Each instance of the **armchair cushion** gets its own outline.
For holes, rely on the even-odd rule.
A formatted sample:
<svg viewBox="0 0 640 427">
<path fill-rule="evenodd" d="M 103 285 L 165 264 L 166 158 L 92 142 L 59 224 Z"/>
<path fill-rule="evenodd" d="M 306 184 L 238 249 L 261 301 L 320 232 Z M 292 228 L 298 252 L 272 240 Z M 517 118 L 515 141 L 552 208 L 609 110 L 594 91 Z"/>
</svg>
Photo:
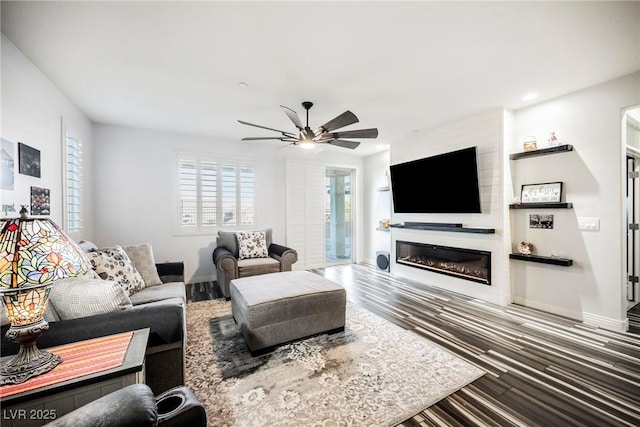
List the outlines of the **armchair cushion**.
<svg viewBox="0 0 640 427">
<path fill-rule="evenodd" d="M 238 241 L 239 253 L 239 259 L 241 260 L 245 259 L 262 258 L 268 257 L 268 253 L 266 241 L 266 236 L 264 231 L 240 231 L 236 233 Z"/>
<path fill-rule="evenodd" d="M 276 272 L 280 272 L 280 263 L 278 260 L 268 257 L 264 257 L 260 258 L 256 258 L 240 260 L 238 262 L 238 277 L 245 277 Z"/>
</svg>

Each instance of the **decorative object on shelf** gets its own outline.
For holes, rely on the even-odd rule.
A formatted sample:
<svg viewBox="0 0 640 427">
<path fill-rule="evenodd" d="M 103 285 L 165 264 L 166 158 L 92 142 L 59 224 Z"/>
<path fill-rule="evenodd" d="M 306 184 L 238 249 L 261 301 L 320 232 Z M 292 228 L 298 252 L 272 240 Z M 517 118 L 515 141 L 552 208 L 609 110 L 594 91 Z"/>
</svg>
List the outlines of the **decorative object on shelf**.
<svg viewBox="0 0 640 427">
<path fill-rule="evenodd" d="M 389 219 L 384 219 L 379 221 L 379 227 L 382 228 L 388 228 L 389 226 Z"/>
<path fill-rule="evenodd" d="M 35 187 L 31 186 L 31 215 L 39 215 L 43 216 L 50 215 L 50 190 L 45 188 Z"/>
<path fill-rule="evenodd" d="M 554 217 L 552 214 L 529 214 L 529 227 L 539 229 L 553 229 Z"/>
<path fill-rule="evenodd" d="M 528 203 L 559 203 L 562 198 L 562 189 L 563 185 L 562 182 L 549 182 L 551 183 L 528 184 L 522 185 L 521 192 L 521 203 L 525 204 Z"/>
<path fill-rule="evenodd" d="M 528 136 L 523 143 L 523 148 L 525 152 L 530 151 L 536 150 L 537 148 L 537 141 L 535 137 L 536 136 Z"/>
<path fill-rule="evenodd" d="M 517 249 L 520 254 L 527 255 L 531 255 L 533 252 L 534 248 L 533 244 L 532 244 L 528 242 L 521 242 L 517 244 Z"/>
<path fill-rule="evenodd" d="M 555 132 L 551 132 L 548 141 L 549 147 L 556 147 L 561 145 L 561 144 L 557 138 Z"/>
<path fill-rule="evenodd" d="M 6 315 L 12 324 L 5 336 L 21 345 L 17 356 L 0 367 L 0 385 L 22 383 L 30 378 L 50 371 L 62 361 L 59 356 L 37 349 L 36 340 L 40 334 L 48 329 L 48 324 L 43 317 L 47 307 L 50 290 L 56 280 L 81 275 L 89 271 L 91 267 L 81 250 L 58 226 L 49 219 L 37 218 L 27 218 L 24 206 L 20 218 L 2 219 L 0 225 L 0 291 Z"/>
<path fill-rule="evenodd" d="M 40 178 L 41 174 L 40 151 L 36 149 L 25 144 L 18 142 L 19 162 L 19 173 L 22 174 Z"/>
</svg>

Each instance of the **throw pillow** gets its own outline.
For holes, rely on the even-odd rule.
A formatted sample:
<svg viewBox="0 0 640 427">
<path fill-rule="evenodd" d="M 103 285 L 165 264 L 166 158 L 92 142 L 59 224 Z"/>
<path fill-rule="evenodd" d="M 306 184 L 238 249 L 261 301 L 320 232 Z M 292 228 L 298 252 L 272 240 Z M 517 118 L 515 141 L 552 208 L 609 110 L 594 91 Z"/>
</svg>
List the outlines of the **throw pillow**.
<svg viewBox="0 0 640 427">
<path fill-rule="evenodd" d="M 128 296 L 145 288 L 144 280 L 131 261 L 124 250 L 119 246 L 115 246 L 111 248 L 105 248 L 90 252 L 87 254 L 91 262 L 93 268 L 98 274 L 101 279 L 116 281 L 126 292 Z"/>
<path fill-rule="evenodd" d="M 145 287 L 153 286 L 163 284 L 160 278 L 156 267 L 151 244 L 142 244 L 140 245 L 135 245 L 123 246 L 123 248 L 135 267 L 141 275 L 145 283 Z"/>
<path fill-rule="evenodd" d="M 83 277 L 72 277 L 56 281 L 51 290 L 49 304 L 53 306 L 62 320 L 66 320 L 113 312 L 132 307 L 132 304 L 124 289 L 117 283 L 113 281 Z"/>
<path fill-rule="evenodd" d="M 238 241 L 239 253 L 239 259 L 263 258 L 268 257 L 268 251 L 266 243 L 266 236 L 264 231 L 252 231 L 242 232 L 240 231 L 236 233 Z"/>
</svg>

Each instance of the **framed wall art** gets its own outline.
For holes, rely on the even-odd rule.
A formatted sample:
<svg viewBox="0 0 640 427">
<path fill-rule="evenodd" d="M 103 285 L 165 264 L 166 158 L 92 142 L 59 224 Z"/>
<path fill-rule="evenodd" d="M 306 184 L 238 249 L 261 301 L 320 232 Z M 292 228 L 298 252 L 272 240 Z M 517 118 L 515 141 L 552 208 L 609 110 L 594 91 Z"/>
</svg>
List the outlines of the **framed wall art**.
<svg viewBox="0 0 640 427">
<path fill-rule="evenodd" d="M 35 187 L 31 186 L 31 215 L 50 215 L 51 208 L 50 207 L 50 190 L 45 188 Z"/>
<path fill-rule="evenodd" d="M 15 182 L 15 154 L 14 150 L 15 144 L 12 142 L 1 138 L 0 149 L 0 162 L 1 164 L 0 189 L 5 190 L 14 190 Z"/>
<path fill-rule="evenodd" d="M 530 184 L 522 185 L 520 199 L 521 203 L 560 203 L 562 199 L 563 182 L 551 182 L 549 183 Z"/>
<path fill-rule="evenodd" d="M 18 142 L 19 173 L 39 178 L 41 177 L 41 163 L 40 151 L 25 144 Z"/>
<path fill-rule="evenodd" d="M 552 214 L 529 214 L 529 227 L 539 229 L 553 229 L 554 217 Z"/>
</svg>

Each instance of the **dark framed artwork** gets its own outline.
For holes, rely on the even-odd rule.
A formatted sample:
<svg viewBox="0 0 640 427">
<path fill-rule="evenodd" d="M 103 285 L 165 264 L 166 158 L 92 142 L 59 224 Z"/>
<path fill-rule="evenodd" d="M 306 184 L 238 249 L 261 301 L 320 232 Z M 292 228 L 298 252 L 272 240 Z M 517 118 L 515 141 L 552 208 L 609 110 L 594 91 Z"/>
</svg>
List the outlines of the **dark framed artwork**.
<svg viewBox="0 0 640 427">
<path fill-rule="evenodd" d="M 15 152 L 14 150 L 15 144 L 12 142 L 1 138 L 0 149 L 0 162 L 1 166 L 0 189 L 5 190 L 14 190 L 15 182 Z"/>
<path fill-rule="evenodd" d="M 31 215 L 50 215 L 51 208 L 50 207 L 50 190 L 45 188 L 35 187 L 31 186 Z"/>
<path fill-rule="evenodd" d="M 553 229 L 554 219 L 554 215 L 550 214 L 529 214 L 529 228 L 546 229 Z"/>
<path fill-rule="evenodd" d="M 563 182 L 551 182 L 549 183 L 532 184 L 522 185 L 520 203 L 559 203 L 562 199 L 562 192 Z"/>
<path fill-rule="evenodd" d="M 19 173 L 39 178 L 41 177 L 41 163 L 40 151 L 25 144 L 19 142 L 18 145 L 19 169 Z"/>
</svg>

